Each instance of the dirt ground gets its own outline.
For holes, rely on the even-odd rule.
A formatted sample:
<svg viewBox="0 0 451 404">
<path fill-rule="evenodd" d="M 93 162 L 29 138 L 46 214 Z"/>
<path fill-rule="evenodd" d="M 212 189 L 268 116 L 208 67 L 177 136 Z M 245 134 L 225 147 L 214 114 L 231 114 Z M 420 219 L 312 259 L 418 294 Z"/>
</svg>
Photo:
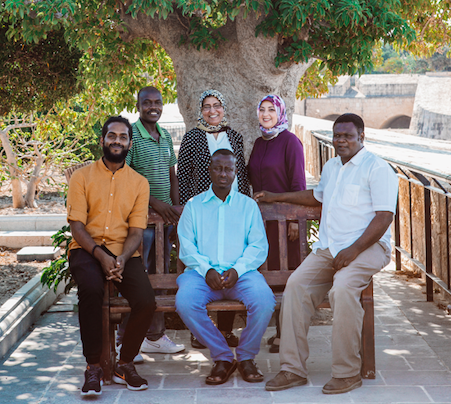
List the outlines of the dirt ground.
<svg viewBox="0 0 451 404">
<path fill-rule="evenodd" d="M 18 262 L 16 258 L 17 249 L 8 249 L 4 247 L 0 247 L 0 306 L 6 302 L 13 294 L 30 280 L 45 267 L 49 263 L 36 261 L 28 262 Z M 13 209 L 12 204 L 12 200 L 9 187 L 4 187 L 0 192 L 0 215 L 8 215 L 26 214 L 30 215 L 47 214 L 64 214 L 66 211 L 64 203 L 64 197 L 54 188 L 40 194 L 36 200 L 38 207 L 36 208 Z"/>
<path fill-rule="evenodd" d="M 13 294 L 30 280 L 46 266 L 46 262 L 39 262 L 35 261 L 29 262 L 17 262 L 16 257 L 17 249 L 7 249 L 4 247 L 0 247 L 0 306 L 4 304 Z"/>
</svg>

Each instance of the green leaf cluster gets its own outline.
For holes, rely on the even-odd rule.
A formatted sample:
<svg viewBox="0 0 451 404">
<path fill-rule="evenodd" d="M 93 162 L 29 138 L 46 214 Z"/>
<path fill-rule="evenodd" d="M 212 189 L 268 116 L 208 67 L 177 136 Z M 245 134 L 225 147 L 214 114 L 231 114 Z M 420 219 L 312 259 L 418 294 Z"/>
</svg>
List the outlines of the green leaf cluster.
<svg viewBox="0 0 451 404">
<path fill-rule="evenodd" d="M 78 79 L 78 64 L 82 54 L 79 50 L 70 47 L 64 40 L 64 32 L 60 30 L 49 33 L 45 39 L 41 39 L 36 43 L 28 43 L 22 38 L 9 38 L 7 34 L 9 28 L 0 24 L 0 64 L 1 68 L 0 81 L 0 116 L 5 115 L 13 110 L 26 111 L 50 109 L 55 101 L 69 98 L 81 90 Z"/>
<path fill-rule="evenodd" d="M 65 293 L 67 293 L 75 286 L 75 282 L 72 277 L 71 273 L 69 269 L 68 256 L 69 245 L 72 239 L 69 224 L 61 228 L 58 232 L 51 236 L 53 240 L 51 244 L 55 247 L 60 247 L 64 250 L 61 256 L 54 260 L 52 260 L 49 266 L 44 268 L 41 277 L 41 284 L 47 286 L 55 291 L 57 290 L 58 286 L 62 281 L 66 283 L 65 289 Z"/>
</svg>

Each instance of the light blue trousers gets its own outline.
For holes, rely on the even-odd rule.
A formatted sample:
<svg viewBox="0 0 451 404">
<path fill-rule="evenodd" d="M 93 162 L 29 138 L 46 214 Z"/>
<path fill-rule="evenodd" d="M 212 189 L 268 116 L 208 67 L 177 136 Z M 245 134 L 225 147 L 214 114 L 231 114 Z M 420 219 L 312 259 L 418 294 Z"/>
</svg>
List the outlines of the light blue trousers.
<svg viewBox="0 0 451 404">
<path fill-rule="evenodd" d="M 237 361 L 253 359 L 259 352 L 261 340 L 270 320 L 275 307 L 275 299 L 272 291 L 261 274 L 257 271 L 250 271 L 241 276 L 233 288 L 220 290 L 213 290 L 207 284 L 204 278 L 195 270 L 187 270 L 177 278 L 178 290 L 176 297 L 176 310 L 185 324 L 199 341 L 209 348 L 213 361 L 221 360 L 230 362 L 234 361 L 234 355 L 228 346 L 224 337 L 212 322 L 207 313 L 206 305 L 213 301 L 224 299 L 241 301 L 247 307 L 247 324 L 241 335 L 239 344 L 236 349 Z"/>
</svg>

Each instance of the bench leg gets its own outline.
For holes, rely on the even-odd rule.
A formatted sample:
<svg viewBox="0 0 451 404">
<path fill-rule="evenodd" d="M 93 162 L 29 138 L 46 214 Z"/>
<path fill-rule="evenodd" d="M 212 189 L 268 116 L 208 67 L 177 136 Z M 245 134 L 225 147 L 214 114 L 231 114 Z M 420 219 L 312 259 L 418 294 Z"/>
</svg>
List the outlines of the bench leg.
<svg viewBox="0 0 451 404">
<path fill-rule="evenodd" d="M 104 373 L 104 384 L 111 384 L 112 380 L 112 374 L 115 364 L 116 354 L 115 349 L 114 324 L 110 320 L 110 308 L 109 304 L 110 290 L 110 282 L 105 282 L 104 293 L 104 299 L 102 309 L 102 351 L 100 364 Z"/>
<path fill-rule="evenodd" d="M 362 378 L 367 379 L 376 379 L 375 358 L 375 350 L 374 327 L 374 310 L 373 287 L 373 283 L 372 279 L 368 286 L 362 293 L 361 298 L 362 306 L 365 312 L 363 322 L 361 346 L 361 356 L 362 360 L 361 373 Z"/>
</svg>

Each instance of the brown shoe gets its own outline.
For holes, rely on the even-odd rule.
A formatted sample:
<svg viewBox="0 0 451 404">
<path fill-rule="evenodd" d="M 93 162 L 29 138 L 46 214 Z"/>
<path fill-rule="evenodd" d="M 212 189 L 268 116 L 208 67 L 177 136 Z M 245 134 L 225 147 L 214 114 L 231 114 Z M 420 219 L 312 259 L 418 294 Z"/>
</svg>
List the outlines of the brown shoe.
<svg viewBox="0 0 451 404">
<path fill-rule="evenodd" d="M 255 361 L 250 359 L 251 360 L 245 360 L 238 363 L 237 367 L 244 381 L 251 383 L 258 383 L 263 381 L 264 377 L 263 373 L 259 370 Z"/>
<path fill-rule="evenodd" d="M 265 389 L 268 391 L 277 391 L 287 389 L 292 387 L 299 386 L 307 384 L 307 379 L 303 377 L 297 375 L 291 372 L 285 371 L 280 371 L 274 378 L 266 383 Z"/>
<path fill-rule="evenodd" d="M 362 382 L 360 374 L 353 377 L 343 378 L 336 378 L 332 377 L 332 379 L 323 387 L 322 392 L 325 394 L 339 394 L 347 392 L 362 386 Z"/>
</svg>

